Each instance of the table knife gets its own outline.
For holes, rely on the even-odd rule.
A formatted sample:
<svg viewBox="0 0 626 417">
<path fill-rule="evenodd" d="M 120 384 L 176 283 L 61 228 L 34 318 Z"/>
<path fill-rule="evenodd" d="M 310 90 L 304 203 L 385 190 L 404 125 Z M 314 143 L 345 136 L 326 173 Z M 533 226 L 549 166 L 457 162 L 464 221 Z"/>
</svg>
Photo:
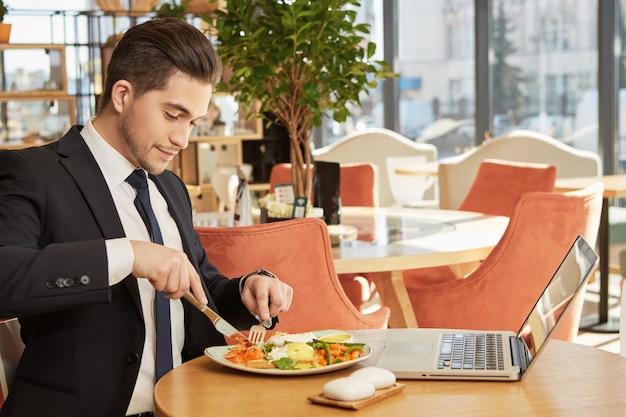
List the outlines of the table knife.
<svg viewBox="0 0 626 417">
<path fill-rule="evenodd" d="M 188 290 L 183 296 L 184 299 L 188 301 L 201 312 L 211 320 L 217 330 L 224 335 L 239 342 L 242 341 L 248 341 L 248 338 L 217 313 L 209 307 L 199 302 L 197 298 Z"/>
</svg>

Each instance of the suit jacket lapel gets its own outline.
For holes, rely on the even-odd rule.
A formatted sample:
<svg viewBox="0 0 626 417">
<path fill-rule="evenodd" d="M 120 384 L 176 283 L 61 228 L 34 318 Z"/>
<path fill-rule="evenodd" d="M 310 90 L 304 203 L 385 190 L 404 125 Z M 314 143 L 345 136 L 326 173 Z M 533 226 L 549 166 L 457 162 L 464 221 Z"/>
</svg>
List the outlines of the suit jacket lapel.
<svg viewBox="0 0 626 417">
<path fill-rule="evenodd" d="M 61 155 L 60 162 L 73 178 L 91 209 L 105 239 L 124 237 L 125 234 L 114 203 L 105 180 L 92 154 L 76 128 L 72 128 L 69 133 L 60 140 L 57 150 L 58 154 Z"/>
<path fill-rule="evenodd" d="M 112 198 L 105 180 L 94 158 L 79 132 L 78 128 L 74 127 L 59 141 L 57 151 L 60 156 L 61 163 L 73 178 L 83 194 L 97 221 L 103 235 L 107 239 L 124 237 L 125 233 Z M 179 203 L 185 199 L 173 185 L 161 175 L 153 176 L 149 176 L 155 183 L 168 204 L 169 211 L 179 228 L 183 244 L 184 251 L 189 254 L 193 254 L 193 232 L 189 226 L 189 214 L 185 211 L 185 207 Z"/>
<path fill-rule="evenodd" d="M 59 140 L 57 151 L 61 157 L 60 162 L 72 177 L 81 191 L 94 216 L 105 239 L 125 237 L 125 233 L 107 184 L 94 158 L 77 128 L 73 127 L 64 137 Z M 142 313 L 138 286 L 135 279 L 126 279 L 122 281 L 129 291 L 141 315 Z"/>
</svg>

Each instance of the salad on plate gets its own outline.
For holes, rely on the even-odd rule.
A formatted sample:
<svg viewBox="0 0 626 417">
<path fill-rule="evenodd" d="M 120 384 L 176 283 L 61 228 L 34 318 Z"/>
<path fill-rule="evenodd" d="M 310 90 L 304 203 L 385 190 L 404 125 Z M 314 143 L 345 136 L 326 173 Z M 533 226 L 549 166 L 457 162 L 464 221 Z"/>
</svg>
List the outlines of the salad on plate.
<svg viewBox="0 0 626 417">
<path fill-rule="evenodd" d="M 325 333 L 315 332 L 297 333 L 293 334 L 278 332 L 265 341 L 257 344 L 252 344 L 246 341 L 241 341 L 236 345 L 230 346 L 224 354 L 224 359 L 234 364 L 248 368 L 263 369 L 273 369 L 285 371 L 317 369 L 331 366 L 344 365 L 357 362 L 369 353 L 369 349 L 365 343 L 357 341 L 348 333 L 336 332 Z"/>
</svg>

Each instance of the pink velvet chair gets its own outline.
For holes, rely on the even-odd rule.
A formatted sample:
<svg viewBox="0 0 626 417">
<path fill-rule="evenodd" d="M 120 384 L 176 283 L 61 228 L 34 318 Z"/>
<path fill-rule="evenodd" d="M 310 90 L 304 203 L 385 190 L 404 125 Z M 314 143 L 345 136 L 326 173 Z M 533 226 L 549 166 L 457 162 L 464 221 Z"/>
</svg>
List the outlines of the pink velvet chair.
<svg viewBox="0 0 626 417">
<path fill-rule="evenodd" d="M 490 159 L 486 159 L 481 163 L 475 179 L 459 210 L 479 212 L 491 215 L 510 216 L 516 201 L 519 196 L 525 192 L 538 191 L 548 192 L 553 191 L 557 175 L 557 168 L 553 165 L 534 163 L 527 163 Z M 403 272 L 403 277 L 407 282 L 420 281 L 424 284 L 431 284 L 458 279 L 448 266 L 426 268 L 407 270 Z"/>
<path fill-rule="evenodd" d="M 216 228 L 216 227 L 196 227 L 209 259 L 222 273 L 230 277 L 237 277 L 260 268 L 268 269 L 277 275 L 281 280 L 290 284 L 294 289 L 293 303 L 289 311 L 280 314 L 276 331 L 299 332 L 323 329 L 362 329 L 387 327 L 390 311 L 386 306 L 372 313 L 364 314 L 357 310 L 343 290 L 335 271 L 330 239 L 326 225 L 321 219 L 305 218 L 249 226 Z"/>
<path fill-rule="evenodd" d="M 378 207 L 377 174 L 377 168 L 374 164 L 367 162 L 360 163 L 340 163 L 340 194 L 342 206 Z M 375 295 L 375 288 L 373 283 L 366 274 L 340 274 L 339 279 L 348 297 L 358 309 Z M 270 193 L 274 192 L 274 187 L 279 184 L 291 183 L 291 163 L 281 163 L 273 166 L 270 175 Z"/>
<path fill-rule="evenodd" d="M 509 225 L 500 241 L 479 267 L 463 279 L 452 280 L 432 285 L 424 285 L 418 281 L 405 281 L 419 327 L 438 328 L 459 328 L 485 330 L 508 330 L 517 331 L 576 237 L 580 234 L 594 247 L 596 241 L 601 213 L 603 187 L 600 182 L 581 190 L 563 194 L 558 193 L 532 192 L 522 194 L 518 199 L 511 214 Z M 556 337 L 571 341 L 577 333 L 584 299 L 579 297 L 570 310 L 565 321 L 557 328 Z"/>
</svg>

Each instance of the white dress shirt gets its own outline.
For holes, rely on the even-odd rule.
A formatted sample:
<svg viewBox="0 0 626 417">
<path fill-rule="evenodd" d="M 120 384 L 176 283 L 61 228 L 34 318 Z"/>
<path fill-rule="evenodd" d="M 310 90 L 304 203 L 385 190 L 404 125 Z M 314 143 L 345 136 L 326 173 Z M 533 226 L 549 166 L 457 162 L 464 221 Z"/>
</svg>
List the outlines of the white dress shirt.
<svg viewBox="0 0 626 417">
<path fill-rule="evenodd" d="M 101 170 L 111 193 L 127 238 L 106 240 L 110 285 L 116 285 L 132 272 L 134 257 L 130 240 L 150 241 L 150 235 L 134 204 L 136 190 L 125 181 L 135 167 L 123 156 L 108 144 L 96 131 L 90 118 L 81 133 Z M 146 333 L 142 358 L 138 378 L 127 413 L 129 415 L 153 410 L 153 394 L 155 382 L 155 349 L 156 345 L 154 311 L 155 290 L 147 279 L 137 279 L 138 282 Z M 162 233 L 164 245 L 182 251 L 182 240 L 177 226 L 170 214 L 165 200 L 158 190 L 154 182 L 148 179 L 151 203 Z M 182 363 L 181 354 L 184 342 L 184 314 L 181 300 L 170 301 L 173 345 L 173 362 L 174 368 Z"/>
</svg>

